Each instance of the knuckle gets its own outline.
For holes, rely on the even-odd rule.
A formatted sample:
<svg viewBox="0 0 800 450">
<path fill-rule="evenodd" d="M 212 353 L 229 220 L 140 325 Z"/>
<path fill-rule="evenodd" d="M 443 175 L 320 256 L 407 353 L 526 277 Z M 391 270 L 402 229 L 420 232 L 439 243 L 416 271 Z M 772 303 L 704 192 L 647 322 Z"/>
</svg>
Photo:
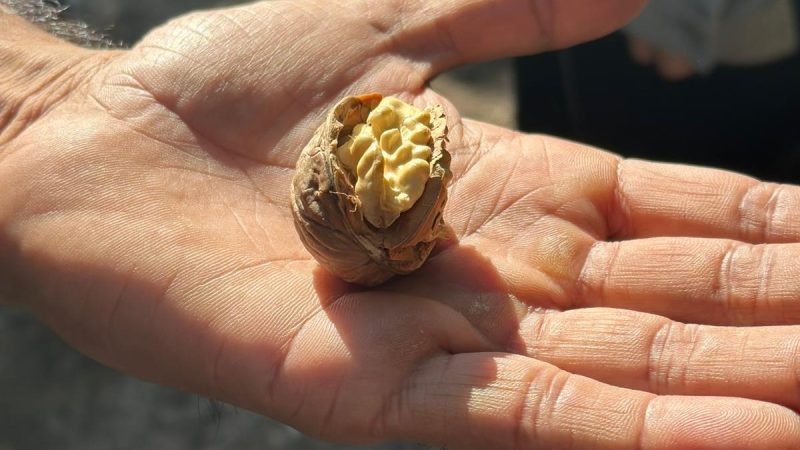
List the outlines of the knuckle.
<svg viewBox="0 0 800 450">
<path fill-rule="evenodd" d="M 542 368 L 532 369 L 526 376 L 525 385 L 520 399 L 521 405 L 514 421 L 515 425 L 513 440 L 515 449 L 529 448 L 533 444 L 539 441 L 539 430 L 544 423 L 552 422 L 558 413 L 559 401 L 571 376 L 569 373 L 552 366 Z"/>
<path fill-rule="evenodd" d="M 773 183 L 756 183 L 746 187 L 740 201 L 738 208 L 740 220 L 739 226 L 740 230 L 739 234 L 744 241 L 751 242 L 764 242 L 773 236 L 773 225 L 776 219 L 776 208 L 783 189 L 781 185 Z"/>
<path fill-rule="evenodd" d="M 717 264 L 717 274 L 712 289 L 712 298 L 718 302 L 729 323 L 754 325 L 761 322 L 765 314 L 770 314 L 771 285 L 773 284 L 773 264 L 774 255 L 769 246 L 747 244 L 736 242 L 731 242 L 722 254 Z"/>
<path fill-rule="evenodd" d="M 671 391 L 676 382 L 682 382 L 684 370 L 674 357 L 674 342 L 685 335 L 685 325 L 666 320 L 655 328 L 648 356 L 646 373 L 651 393 L 661 393 Z"/>
</svg>

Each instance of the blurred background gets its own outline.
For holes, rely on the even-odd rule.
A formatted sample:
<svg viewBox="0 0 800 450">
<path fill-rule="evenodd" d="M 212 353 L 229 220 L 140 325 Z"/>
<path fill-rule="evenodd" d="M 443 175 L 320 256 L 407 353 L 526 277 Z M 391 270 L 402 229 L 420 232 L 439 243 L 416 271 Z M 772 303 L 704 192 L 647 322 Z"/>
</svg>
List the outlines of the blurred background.
<svg viewBox="0 0 800 450">
<path fill-rule="evenodd" d="M 434 88 L 454 103 L 464 116 L 526 131 L 558 135 L 634 157 L 723 167 L 773 181 L 800 182 L 800 61 L 797 32 L 800 3 L 796 0 L 653 0 L 640 17 L 620 33 L 564 51 L 463 67 L 445 74 L 431 82 Z M 281 449 L 318 450 L 366 448 L 372 450 L 424 449 L 416 444 L 389 444 L 367 447 L 339 446 L 315 441 L 286 426 L 224 404 L 132 379 L 99 365 L 70 349 L 41 325 L 23 313 L 0 309 L 0 450 L 55 449 Z M 230 5 L 239 2 L 212 0 L 65 0 L 65 16 L 86 22 L 127 46 L 135 43 L 146 31 L 173 16 L 195 9 Z"/>
</svg>

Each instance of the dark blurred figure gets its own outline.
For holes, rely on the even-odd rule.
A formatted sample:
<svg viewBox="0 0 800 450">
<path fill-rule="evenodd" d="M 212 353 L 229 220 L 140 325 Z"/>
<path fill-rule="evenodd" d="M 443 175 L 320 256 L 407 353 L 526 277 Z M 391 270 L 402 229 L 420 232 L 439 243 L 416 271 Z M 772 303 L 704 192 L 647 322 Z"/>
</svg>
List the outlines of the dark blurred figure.
<svg viewBox="0 0 800 450">
<path fill-rule="evenodd" d="M 240 3 L 244 1 L 226 0 L 143 0 L 134 1 L 113 0 L 61 0 L 60 4 L 65 7 L 64 16 L 71 19 L 87 22 L 94 28 L 104 32 L 114 41 L 124 45 L 131 45 L 137 41 L 147 32 L 168 19 L 193 10 L 227 5 L 234 3 Z"/>
<path fill-rule="evenodd" d="M 519 107 L 518 119 L 521 130 L 564 136 L 615 151 L 626 156 L 718 166 L 776 181 L 800 182 L 800 55 L 797 50 L 798 0 L 652 0 L 641 16 L 625 31 L 601 40 L 560 52 L 517 59 Z"/>
</svg>

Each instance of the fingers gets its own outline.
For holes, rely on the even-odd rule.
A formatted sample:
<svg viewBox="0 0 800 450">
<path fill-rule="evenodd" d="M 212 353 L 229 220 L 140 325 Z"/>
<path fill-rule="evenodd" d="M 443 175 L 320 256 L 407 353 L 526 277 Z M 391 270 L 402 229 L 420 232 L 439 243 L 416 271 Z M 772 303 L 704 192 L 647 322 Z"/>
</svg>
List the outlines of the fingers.
<svg viewBox="0 0 800 450">
<path fill-rule="evenodd" d="M 371 23 L 374 27 L 392 36 L 398 53 L 433 63 L 434 74 L 454 65 L 544 51 L 569 46 L 607 34 L 622 26 L 636 14 L 643 4 L 643 0 L 607 0 L 591 2 L 576 0 L 458 0 L 430 1 L 416 0 L 401 2 L 372 1 Z"/>
<path fill-rule="evenodd" d="M 628 239 L 661 236 L 681 236 L 726 238 L 752 243 L 800 242 L 800 187 L 761 182 L 743 175 L 721 170 L 676 164 L 655 163 L 636 160 L 620 160 L 607 153 L 568 141 L 546 136 L 501 133 L 491 127 L 467 121 L 476 144 L 485 150 L 478 155 L 454 153 L 454 171 L 458 176 L 454 190 L 471 183 L 463 178 L 485 174 L 488 169 L 496 174 L 509 173 L 515 164 L 524 166 L 525 173 L 536 175 L 523 182 L 517 182 L 509 186 L 528 192 L 527 200 L 535 193 L 553 193 L 541 199 L 536 196 L 534 206 L 547 202 L 548 209 L 600 239 Z M 590 218 L 589 214 L 561 214 L 561 206 L 578 201 L 590 200 L 604 220 L 602 227 L 580 223 Z"/>
<path fill-rule="evenodd" d="M 653 48 L 647 43 L 640 39 L 628 36 L 627 42 L 630 55 L 634 61 L 642 65 L 648 65 L 654 62 L 656 54 Z"/>
<path fill-rule="evenodd" d="M 587 256 L 580 278 L 580 290 L 576 295 L 580 306 L 608 306 L 650 312 L 684 322 L 737 325 L 771 325 L 800 323 L 800 286 L 797 282 L 797 275 L 800 271 L 800 244 L 780 244 L 754 245 L 719 239 L 652 238 L 611 243 L 597 242 Z"/>
<path fill-rule="evenodd" d="M 797 241 L 800 237 L 800 187 L 769 185 L 729 172 L 685 166 L 617 160 L 610 155 L 569 142 L 543 136 L 496 136 L 490 127 L 482 127 L 481 144 L 493 148 L 479 156 L 454 154 L 454 173 L 460 174 L 453 185 L 448 217 L 465 245 L 475 245 L 488 255 L 502 255 L 492 260 L 516 296 L 528 304 L 568 309 L 577 306 L 611 306 L 650 312 L 683 321 L 716 324 L 796 324 L 800 318 L 800 289 L 795 281 L 800 263 L 800 248 L 794 244 L 751 245 L 740 241 L 761 242 Z M 649 235 L 722 237 L 727 239 L 660 238 L 604 243 L 610 237 L 634 238 Z"/>
<path fill-rule="evenodd" d="M 649 43 L 635 37 L 629 36 L 628 41 L 629 51 L 633 60 L 642 65 L 649 65 L 654 64 L 656 69 L 661 77 L 669 81 L 680 81 L 690 77 L 694 74 L 694 69 L 688 59 L 681 55 L 671 53 L 661 50 L 654 49 Z"/>
<path fill-rule="evenodd" d="M 455 448 L 583 448 L 606 449 L 705 448 L 796 448 L 800 443 L 800 422 L 795 414 L 780 406 L 746 399 L 711 397 L 659 397 L 643 392 L 614 387 L 580 376 L 570 374 L 548 364 L 524 357 L 504 354 L 474 353 L 436 357 L 418 370 L 403 389 L 393 397 L 386 422 L 394 434 Z"/>
<path fill-rule="evenodd" d="M 797 380 L 800 373 L 800 327 L 755 327 L 743 328 L 685 325 L 658 316 L 623 310 L 596 308 L 549 314 L 531 314 L 519 324 L 519 353 L 553 364 L 565 370 L 619 386 L 672 395 L 716 395 L 748 398 L 782 404 L 795 409 L 800 408 L 800 392 Z"/>
<path fill-rule="evenodd" d="M 611 208 L 612 233 L 621 238 L 660 236 L 694 236 L 728 238 L 754 243 L 775 242 L 795 242 L 800 240 L 800 187 L 759 182 L 754 179 L 730 172 L 682 165 L 653 163 L 627 159 L 619 164 L 613 195 L 615 206 Z"/>
<path fill-rule="evenodd" d="M 694 75 L 694 69 L 691 63 L 686 57 L 662 51 L 657 53 L 656 61 L 656 69 L 661 77 L 668 81 L 682 81 Z"/>
</svg>

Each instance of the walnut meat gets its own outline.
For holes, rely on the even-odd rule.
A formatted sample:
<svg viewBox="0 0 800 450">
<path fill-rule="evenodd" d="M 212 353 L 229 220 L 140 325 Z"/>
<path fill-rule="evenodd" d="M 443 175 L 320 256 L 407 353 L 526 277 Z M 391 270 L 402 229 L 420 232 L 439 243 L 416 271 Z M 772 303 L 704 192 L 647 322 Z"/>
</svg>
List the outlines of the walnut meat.
<svg viewBox="0 0 800 450">
<path fill-rule="evenodd" d="M 323 267 L 346 281 L 369 286 L 380 284 L 396 274 L 407 274 L 419 268 L 427 258 L 438 240 L 444 233 L 442 214 L 447 195 L 446 187 L 451 177 L 449 168 L 450 156 L 446 149 L 446 119 L 440 105 L 419 109 L 392 97 L 382 97 L 379 93 L 344 98 L 335 106 L 300 155 L 291 188 L 291 202 L 296 228 L 305 246 Z"/>
</svg>

